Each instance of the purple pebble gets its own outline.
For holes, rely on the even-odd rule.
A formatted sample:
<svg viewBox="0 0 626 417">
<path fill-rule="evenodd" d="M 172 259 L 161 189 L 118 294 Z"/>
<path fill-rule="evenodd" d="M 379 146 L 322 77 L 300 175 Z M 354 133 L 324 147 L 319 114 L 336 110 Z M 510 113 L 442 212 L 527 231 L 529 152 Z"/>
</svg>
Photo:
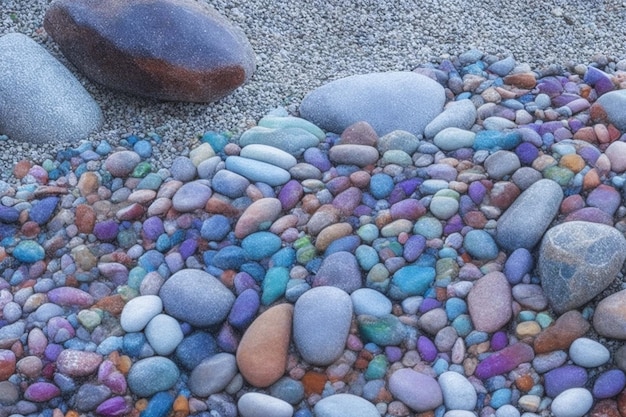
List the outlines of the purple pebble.
<svg viewBox="0 0 626 417">
<path fill-rule="evenodd" d="M 144 236 L 148 239 L 155 241 L 160 235 L 164 233 L 164 226 L 162 221 L 159 217 L 153 216 L 145 220 L 142 226 Z"/>
<path fill-rule="evenodd" d="M 509 372 L 518 366 L 523 363 L 532 361 L 534 357 L 534 352 L 532 347 L 524 343 L 519 342 L 492 354 L 485 359 L 476 367 L 475 376 L 481 379 L 487 379 L 491 377 Z"/>
<path fill-rule="evenodd" d="M 484 198 L 486 194 L 487 188 L 479 181 L 474 181 L 469 185 L 468 189 L 468 193 L 470 197 L 475 204 L 480 204 Z"/>
<path fill-rule="evenodd" d="M 508 344 L 508 338 L 506 333 L 502 331 L 501 331 L 494 333 L 491 340 L 491 349 L 494 351 L 498 351 L 504 349 Z"/>
<path fill-rule="evenodd" d="M 614 397 L 622 391 L 626 385 L 626 376 L 622 370 L 618 369 L 612 369 L 601 374 L 595 381 L 592 392 L 595 398 L 602 399 Z"/>
<path fill-rule="evenodd" d="M 260 305 L 260 298 L 258 292 L 251 288 L 248 288 L 239 295 L 233 304 L 230 312 L 228 316 L 228 322 L 234 327 L 241 330 L 249 326 L 255 317 Z"/>
<path fill-rule="evenodd" d="M 525 275 L 530 272 L 534 264 L 534 260 L 532 255 L 526 248 L 518 248 L 510 255 L 505 264 L 504 269 L 504 273 L 510 284 L 514 285 L 520 283 Z"/>
<path fill-rule="evenodd" d="M 426 246 L 426 240 L 424 236 L 420 235 L 411 235 L 405 243 L 403 253 L 403 257 L 409 262 L 413 262 L 417 260 L 424 250 Z"/>
<path fill-rule="evenodd" d="M 435 360 L 437 356 L 437 349 L 435 345 L 428 337 L 424 336 L 419 336 L 417 343 L 417 349 L 422 359 L 427 362 L 431 362 Z"/>
<path fill-rule="evenodd" d="M 532 144 L 528 142 L 524 142 L 516 147 L 515 152 L 519 159 L 522 164 L 527 165 L 531 164 L 538 156 L 538 149 Z"/>
<path fill-rule="evenodd" d="M 581 367 L 573 365 L 566 365 L 554 369 L 544 374 L 544 383 L 546 395 L 553 398 L 555 397 L 567 389 L 579 387 L 584 387 L 587 381 L 588 377 L 587 371 Z"/>
<path fill-rule="evenodd" d="M 323 172 L 328 171 L 332 166 L 332 165 L 326 154 L 318 148 L 312 147 L 311 148 L 307 148 L 303 155 L 304 161 L 314 166 Z"/>
<path fill-rule="evenodd" d="M 402 357 L 402 350 L 397 346 L 386 346 L 385 349 L 385 353 L 390 363 L 397 362 L 398 360 L 399 362 Z"/>
<path fill-rule="evenodd" d="M 118 224 L 113 220 L 107 220 L 100 222 L 96 223 L 93 230 L 93 234 L 95 235 L 98 240 L 106 242 L 112 241 L 116 239 L 118 232 Z"/>
<path fill-rule="evenodd" d="M 180 246 L 179 248 L 179 252 L 182 258 L 185 260 L 190 256 L 194 254 L 196 251 L 198 247 L 197 241 L 194 239 L 188 239 L 184 241 L 183 241 Z"/>
<path fill-rule="evenodd" d="M 442 303 L 438 300 L 434 298 L 425 298 L 421 304 L 420 303 L 419 312 L 421 313 L 425 313 L 436 308 L 441 307 Z"/>
<path fill-rule="evenodd" d="M 294 208 L 300 200 L 304 192 L 301 184 L 296 180 L 290 180 L 282 187 L 278 195 L 278 198 L 281 203 L 283 210 L 290 210 Z"/>
<path fill-rule="evenodd" d="M 105 417 L 117 417 L 127 415 L 131 410 L 131 406 L 127 403 L 125 398 L 118 396 L 117 397 L 113 397 L 106 400 L 99 405 L 96 410 L 96 413 Z"/>
</svg>

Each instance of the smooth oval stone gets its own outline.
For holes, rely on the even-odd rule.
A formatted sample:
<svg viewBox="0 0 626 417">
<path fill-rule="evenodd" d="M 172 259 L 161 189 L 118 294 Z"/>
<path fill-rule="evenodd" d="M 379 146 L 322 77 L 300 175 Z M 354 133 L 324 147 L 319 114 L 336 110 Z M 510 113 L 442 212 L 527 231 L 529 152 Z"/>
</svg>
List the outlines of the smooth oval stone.
<svg viewBox="0 0 626 417">
<path fill-rule="evenodd" d="M 511 251 L 520 248 L 532 249 L 540 240 L 557 213 L 563 198 L 563 192 L 560 186 L 554 181 L 543 179 L 536 182 L 526 189 L 502 215 L 498 220 L 496 228 L 496 241 L 504 250 Z M 530 217 L 528 213 L 534 213 Z"/>
<path fill-rule="evenodd" d="M 238 198 L 244 196 L 247 188 L 250 184 L 249 180 L 243 176 L 226 169 L 222 169 L 215 173 L 211 181 L 211 186 L 214 192 L 221 194 L 230 198 Z"/>
<path fill-rule="evenodd" d="M 378 135 L 382 136 L 395 130 L 404 130 L 416 135 L 421 135 L 426 125 L 432 121 L 442 110 L 445 99 L 444 89 L 437 82 L 423 75 L 412 72 L 386 72 L 355 75 L 333 81 L 314 90 L 303 99 L 299 109 L 301 116 L 323 129 L 339 134 L 356 122 L 365 121 L 371 125 Z"/>
<path fill-rule="evenodd" d="M 582 417 L 590 410 L 593 404 L 593 396 L 586 388 L 572 388 L 563 392 L 556 397 L 551 404 L 551 410 L 554 417 Z"/>
<path fill-rule="evenodd" d="M 184 337 L 180 325 L 177 320 L 172 317 L 165 314 L 159 314 L 150 320 L 145 329 L 145 335 L 148 341 L 156 353 L 163 356 L 166 356 L 173 353 Z"/>
<path fill-rule="evenodd" d="M 362 281 L 361 272 L 356 258 L 352 253 L 345 251 L 340 251 L 331 254 L 324 259 L 313 281 L 313 286 L 331 286 L 336 287 L 350 294 L 362 286 Z"/>
<path fill-rule="evenodd" d="M 131 391 L 135 394 L 142 397 L 148 397 L 160 391 L 164 391 L 170 389 L 176 382 L 179 376 L 179 370 L 175 363 L 169 359 L 164 357 L 155 356 L 139 360 L 132 365 L 127 376 L 128 386 Z"/>
<path fill-rule="evenodd" d="M 30 220 L 35 221 L 38 225 L 42 225 L 48 222 L 54 212 L 59 201 L 59 197 L 50 196 L 40 200 L 32 206 L 29 215 Z"/>
<path fill-rule="evenodd" d="M 626 316 L 626 290 L 622 290 L 607 297 L 599 303 L 594 313 L 593 322 L 593 327 L 600 335 L 621 340 L 626 339 L 626 331 L 622 325 Z"/>
<path fill-rule="evenodd" d="M 139 155 L 132 151 L 118 151 L 109 155 L 105 161 L 105 167 L 114 177 L 125 177 L 131 174 L 137 165 L 140 163 L 141 159 Z"/>
<path fill-rule="evenodd" d="M 282 211 L 282 206 L 279 199 L 267 197 L 255 201 L 247 207 L 238 220 L 235 226 L 235 236 L 241 240 L 250 234 L 260 230 L 267 230 L 271 225 L 280 215 Z"/>
<path fill-rule="evenodd" d="M 392 302 L 380 292 L 369 288 L 360 288 L 351 293 L 351 297 L 353 305 L 354 313 L 356 316 L 363 314 L 379 317 L 391 313 L 392 309 Z"/>
<path fill-rule="evenodd" d="M 474 259 L 481 260 L 491 260 L 496 258 L 499 254 L 499 250 L 497 245 L 490 234 L 483 230 L 470 230 L 465 236 L 463 242 L 463 247 Z"/>
<path fill-rule="evenodd" d="M 247 288 L 238 295 L 230 311 L 228 318 L 228 322 L 233 326 L 239 329 L 244 329 L 249 326 L 252 321 L 253 321 L 260 306 L 260 298 L 258 292 L 253 288 Z"/>
<path fill-rule="evenodd" d="M 296 158 L 287 152 L 275 147 L 261 144 L 250 144 L 250 145 L 243 147 L 239 155 L 245 158 L 252 159 L 264 162 L 286 170 L 288 170 L 297 164 Z"/>
<path fill-rule="evenodd" d="M 185 269 L 175 273 L 164 283 L 159 292 L 165 311 L 171 316 L 197 327 L 206 327 L 221 323 L 225 320 L 235 300 L 235 295 L 215 277 L 201 270 Z"/>
<path fill-rule="evenodd" d="M 93 306 L 94 300 L 92 295 L 80 289 L 72 287 L 58 287 L 51 290 L 47 293 L 48 299 L 50 302 L 61 306 L 76 306 L 85 308 Z"/>
<path fill-rule="evenodd" d="M 39 44 L 27 36 L 20 33 L 10 33 L 0 37 L 0 97 L 3 103 L 0 107 L 0 131 L 16 141 L 34 143 L 45 143 L 53 141 L 75 142 L 85 138 L 92 132 L 100 128 L 103 122 L 103 115 L 98 105 L 71 72 L 51 55 Z M 37 68 L 36 73 L 31 70 Z"/>
<path fill-rule="evenodd" d="M 594 397 L 601 399 L 610 398 L 616 396 L 623 390 L 626 385 L 626 376 L 622 370 L 618 369 L 612 369 L 601 374 L 595 381 L 592 392 Z"/>
<path fill-rule="evenodd" d="M 16 246 L 13 251 L 13 255 L 17 261 L 25 263 L 34 263 L 43 260 L 45 257 L 45 250 L 40 244 L 33 240 L 21 240 Z"/>
<path fill-rule="evenodd" d="M 290 116 L 276 115 L 266 115 L 260 119 L 257 125 L 262 127 L 275 128 L 298 128 L 309 132 L 322 141 L 325 137 L 325 133 L 318 127 L 312 123 L 302 118 Z"/>
<path fill-rule="evenodd" d="M 490 178 L 497 180 L 500 180 L 514 173 L 517 169 L 521 167 L 521 163 L 518 157 L 514 152 L 501 150 L 490 155 L 484 162 L 484 166 Z"/>
<path fill-rule="evenodd" d="M 548 230 L 543 239 L 539 253 L 538 267 L 543 289 L 553 309 L 559 314 L 579 307 L 585 304 L 611 284 L 626 259 L 626 239 L 618 230 L 610 226 L 595 223 L 575 221 L 563 223 Z"/>
<path fill-rule="evenodd" d="M 532 254 L 525 248 L 520 248 L 513 251 L 508 257 L 504 266 L 504 273 L 510 284 L 514 285 L 520 283 L 525 275 L 530 272 L 534 266 L 534 260 Z"/>
<path fill-rule="evenodd" d="M 450 128 L 468 131 L 475 124 L 477 112 L 476 108 L 472 100 L 466 99 L 450 102 L 441 113 L 434 118 L 426 127 L 424 131 L 425 137 L 432 138 L 445 129 L 450 129 Z M 473 145 L 469 144 L 461 147 L 470 147 Z M 446 149 L 439 147 L 444 150 L 454 150 L 452 149 Z M 436 141 L 434 143 L 439 146 Z"/>
<path fill-rule="evenodd" d="M 196 180 L 182 185 L 176 192 L 172 198 L 172 202 L 173 208 L 182 213 L 189 212 L 200 209 L 203 209 L 212 194 L 212 190 L 208 183 L 204 180 Z"/>
<path fill-rule="evenodd" d="M 547 395 L 553 398 L 557 396 L 562 392 L 568 389 L 578 387 L 584 387 L 588 379 L 587 371 L 581 367 L 573 365 L 564 365 L 551 370 L 544 375 L 544 384 Z"/>
<path fill-rule="evenodd" d="M 414 265 L 409 265 L 401 268 L 393 274 L 392 281 L 392 286 L 389 292 L 390 298 L 403 299 L 410 296 L 423 295 L 430 286 L 435 281 L 436 272 L 434 268 L 430 267 Z"/>
<path fill-rule="evenodd" d="M 103 359 L 102 355 L 92 352 L 68 349 L 61 352 L 57 358 L 56 365 L 58 371 L 72 377 L 78 377 L 87 376 L 95 372 Z"/>
<path fill-rule="evenodd" d="M 244 177 L 253 182 L 260 182 L 265 183 L 271 186 L 278 186 L 284 184 L 289 181 L 291 177 L 288 171 L 275 165 L 261 161 L 242 157 L 240 156 L 229 156 L 226 160 L 226 168 Z"/>
<path fill-rule="evenodd" d="M 495 332 L 505 325 L 512 318 L 512 309 L 511 305 L 512 301 L 511 290 L 505 276 L 500 272 L 494 271 L 481 278 L 474 284 L 467 297 L 467 301 L 468 307 L 472 321 L 476 330 L 487 332 Z"/>
<path fill-rule="evenodd" d="M 212 356 L 204 360 L 194 368 L 189 377 L 188 385 L 191 392 L 195 395 L 201 397 L 207 397 L 223 390 L 231 381 L 237 373 L 237 368 L 235 356 L 229 353 L 222 352 Z"/>
<path fill-rule="evenodd" d="M 380 414 L 375 405 L 365 399 L 355 395 L 342 393 L 328 396 L 317 402 L 314 407 L 315 417 L 380 417 Z"/>
<path fill-rule="evenodd" d="M 252 260 L 260 260 L 271 257 L 275 253 L 281 248 L 282 242 L 279 236 L 275 235 L 274 233 L 261 231 L 251 234 L 245 237 L 241 242 L 241 246 L 244 251 L 246 258 Z"/>
<path fill-rule="evenodd" d="M 355 165 L 361 167 L 366 167 L 364 166 L 375 164 L 379 157 L 378 149 L 370 146 L 351 144 L 346 144 L 342 145 L 334 145 L 329 151 L 329 159 L 336 164 Z"/>
<path fill-rule="evenodd" d="M 24 393 L 24 398 L 29 401 L 38 402 L 45 402 L 50 400 L 60 395 L 61 391 L 57 386 L 51 383 L 47 382 L 35 382 L 26 389 Z"/>
<path fill-rule="evenodd" d="M 202 102 L 216 101 L 230 93 L 249 79 L 255 68 L 254 52 L 244 33 L 207 5 L 183 0 L 145 0 L 134 3 L 115 1 L 104 4 L 93 4 L 88 1 L 62 1 L 57 2 L 47 10 L 44 20 L 46 31 L 58 43 L 63 54 L 84 74 L 93 81 L 119 91 L 160 100 Z"/>
<path fill-rule="evenodd" d="M 239 139 L 239 145 L 243 147 L 253 144 L 261 144 L 276 147 L 290 154 L 295 157 L 300 157 L 307 149 L 319 146 L 320 139 L 314 134 L 304 129 L 297 127 L 273 128 L 256 126 L 243 133 Z"/>
<path fill-rule="evenodd" d="M 120 326 L 127 332 L 137 332 L 142 331 L 149 322 L 156 316 L 162 312 L 163 308 L 162 299 L 155 295 L 145 295 L 136 297 L 130 300 L 125 304 L 120 317 Z"/>
<path fill-rule="evenodd" d="M 453 127 L 448 127 L 443 129 L 435 135 L 433 141 L 435 145 L 444 151 L 454 151 L 463 148 L 469 148 L 473 146 L 476 134 L 471 131 Z"/>
<path fill-rule="evenodd" d="M 425 374 L 420 373 L 409 368 L 404 368 L 396 371 L 389 377 L 389 390 L 393 396 L 415 411 L 420 412 L 433 410 L 443 404 L 443 396 L 441 388 L 435 379 Z"/>
<path fill-rule="evenodd" d="M 442 391 L 445 406 L 450 410 L 474 410 L 476 406 L 477 396 L 476 391 L 470 381 L 462 375 L 456 372 L 447 371 L 439 375 L 438 381 Z"/>
<path fill-rule="evenodd" d="M 263 417 L 267 416 L 280 417 L 291 417 L 293 414 L 293 406 L 282 400 L 263 393 L 249 392 L 241 396 L 236 404 L 239 412 L 242 417 Z"/>
<path fill-rule="evenodd" d="M 624 104 L 626 101 L 626 93 L 622 90 L 608 92 L 599 97 L 595 104 L 601 107 L 602 113 L 606 115 L 606 119 L 622 131 L 626 130 L 626 116 L 625 118 L 622 111 Z M 623 168 L 626 168 L 625 164 Z"/>
<path fill-rule="evenodd" d="M 261 388 L 268 387 L 282 377 L 285 372 L 291 335 L 293 308 L 292 304 L 280 304 L 267 310 L 255 319 L 245 332 L 238 346 L 236 357 L 238 368 L 242 375 L 251 385 Z"/>
<path fill-rule="evenodd" d="M 365 340 L 380 346 L 397 346 L 403 341 L 406 335 L 406 329 L 403 323 L 395 316 L 391 314 L 387 314 L 379 317 L 367 315 L 360 315 L 356 318 L 360 333 Z"/>
<path fill-rule="evenodd" d="M 596 368 L 608 362 L 610 358 L 610 353 L 608 349 L 600 343 L 594 340 L 587 338 L 579 338 L 574 340 L 569 349 L 569 354 L 572 361 L 577 365 L 589 368 Z"/>
<path fill-rule="evenodd" d="M 293 325 L 293 337 L 295 345 L 305 361 L 314 365 L 325 366 L 335 361 L 343 352 L 348 335 L 352 318 L 352 303 L 349 295 L 344 291 L 335 287 L 324 286 L 311 289 L 298 298 L 294 308 Z"/>
<path fill-rule="evenodd" d="M 216 340 L 210 333 L 203 331 L 197 331 L 188 336 L 186 336 L 176 349 L 176 360 L 188 370 L 192 370 L 204 360 L 216 354 L 219 350 Z"/>
</svg>

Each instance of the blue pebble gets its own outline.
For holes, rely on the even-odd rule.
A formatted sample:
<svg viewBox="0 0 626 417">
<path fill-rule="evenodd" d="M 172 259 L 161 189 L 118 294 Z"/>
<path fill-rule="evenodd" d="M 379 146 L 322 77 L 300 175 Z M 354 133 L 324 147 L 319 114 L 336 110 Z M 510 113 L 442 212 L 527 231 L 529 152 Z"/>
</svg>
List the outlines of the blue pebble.
<svg viewBox="0 0 626 417">
<path fill-rule="evenodd" d="M 260 305 L 260 298 L 256 290 L 251 288 L 248 288 L 241 293 L 236 299 L 232 306 L 231 310 L 228 316 L 228 322 L 234 327 L 242 330 L 249 326 L 255 317 Z"/>
<path fill-rule="evenodd" d="M 489 378 L 485 381 L 485 387 L 488 391 L 489 392 L 493 392 L 502 388 L 504 388 L 507 382 L 506 378 L 502 375 L 499 375 Z"/>
<path fill-rule="evenodd" d="M 270 263 L 273 266 L 279 266 L 289 268 L 295 263 L 296 259 L 296 251 L 291 247 L 284 247 L 271 256 Z"/>
<path fill-rule="evenodd" d="M 256 262 L 246 262 L 240 266 L 240 271 L 248 273 L 251 276 L 258 282 L 261 282 L 265 276 L 266 270 L 263 266 Z"/>
<path fill-rule="evenodd" d="M 296 412 L 293 417 L 313 417 L 313 415 L 311 411 L 307 409 L 301 409 L 297 411 Z"/>
<path fill-rule="evenodd" d="M 514 285 L 520 283 L 525 275 L 531 271 L 534 266 L 534 260 L 532 255 L 526 248 L 518 248 L 510 255 L 505 263 L 504 270 L 505 275 L 510 284 Z"/>
<path fill-rule="evenodd" d="M 203 222 L 200 233 L 203 238 L 209 241 L 222 241 L 228 234 L 231 230 L 230 220 L 227 217 L 220 214 L 218 214 L 210 217 Z"/>
<path fill-rule="evenodd" d="M 253 233 L 245 237 L 241 242 L 241 246 L 244 251 L 246 257 L 251 260 L 261 260 L 270 257 L 274 254 L 281 248 L 282 242 L 280 237 L 273 233 L 264 231 Z"/>
<path fill-rule="evenodd" d="M 127 355 L 131 357 L 139 357 L 143 347 L 147 340 L 142 332 L 138 332 L 136 333 L 128 333 L 123 336 L 122 347 L 122 351 Z"/>
<path fill-rule="evenodd" d="M 465 340 L 466 346 L 470 346 L 482 343 L 490 339 L 488 333 L 475 330 L 473 330 L 466 336 Z"/>
<path fill-rule="evenodd" d="M 128 286 L 134 289 L 139 290 L 141 283 L 147 272 L 144 268 L 137 266 L 130 270 L 127 283 Z"/>
<path fill-rule="evenodd" d="M 496 258 L 499 253 L 499 249 L 492 236 L 487 232 L 483 230 L 470 230 L 465 236 L 463 243 L 464 248 L 474 259 L 481 260 L 491 260 Z"/>
<path fill-rule="evenodd" d="M 121 350 L 123 346 L 123 336 L 109 336 L 98 345 L 96 352 L 102 355 L 107 355 L 115 351 Z"/>
<path fill-rule="evenodd" d="M 431 267 L 425 267 L 414 265 L 410 265 L 401 268 L 393 274 L 390 291 L 389 295 L 393 298 L 399 299 L 403 299 L 409 296 L 420 295 L 424 295 L 427 290 L 434 281 L 436 274 L 435 269 Z"/>
<path fill-rule="evenodd" d="M 54 212 L 59 201 L 59 198 L 54 196 L 44 198 L 33 205 L 29 213 L 29 218 L 33 221 L 40 225 L 46 224 L 51 217 Z"/>
<path fill-rule="evenodd" d="M 382 173 L 372 175 L 370 182 L 370 192 L 375 198 L 379 199 L 383 199 L 389 196 L 394 186 L 394 182 L 392 177 L 386 174 Z"/>
<path fill-rule="evenodd" d="M 174 396 L 168 392 L 163 391 L 157 393 L 150 399 L 146 408 L 141 412 L 140 417 L 167 417 L 171 410 L 174 403 Z"/>
<path fill-rule="evenodd" d="M 207 131 L 202 137 L 201 141 L 205 143 L 209 143 L 215 152 L 222 152 L 224 148 L 228 143 L 228 137 L 222 134 L 212 131 Z"/>
<path fill-rule="evenodd" d="M 102 140 L 98 145 L 95 150 L 98 154 L 103 155 L 101 156 L 107 155 L 111 152 L 112 148 L 110 144 L 105 140 Z"/>
<path fill-rule="evenodd" d="M 198 331 L 186 337 L 183 340 L 176 349 L 175 354 L 176 358 L 186 369 L 191 370 L 193 369 L 204 360 L 218 353 L 219 349 L 216 340 L 210 333 L 203 331 Z"/>
<path fill-rule="evenodd" d="M 23 240 L 14 248 L 13 253 L 13 257 L 20 262 L 25 263 L 33 263 L 44 259 L 45 255 L 44 248 L 35 241 L 31 240 Z"/>
<path fill-rule="evenodd" d="M 348 235 L 340 238 L 332 242 L 327 248 L 324 253 L 324 257 L 329 256 L 330 254 L 342 251 L 353 253 L 360 244 L 361 242 L 360 238 L 356 235 Z"/>
<path fill-rule="evenodd" d="M 142 255 L 138 260 L 138 265 L 148 272 L 156 271 L 159 267 L 164 261 L 164 255 L 160 252 L 156 250 L 149 250 Z"/>
<path fill-rule="evenodd" d="M 507 132 L 501 131 L 484 130 L 477 132 L 473 146 L 473 150 L 488 150 L 492 151 L 501 150 L 512 150 L 521 142 L 522 138 L 520 133 L 516 131 Z"/>
<path fill-rule="evenodd" d="M 489 405 L 495 409 L 496 409 L 506 404 L 510 404 L 512 395 L 511 389 L 507 388 L 501 388 L 492 393 L 491 399 Z"/>
<path fill-rule="evenodd" d="M 218 251 L 213 258 L 213 265 L 223 270 L 229 269 L 233 269 L 238 270 L 243 263 L 245 262 L 246 258 L 246 253 L 244 249 L 238 246 L 232 245 L 223 248 Z"/>
<path fill-rule="evenodd" d="M 473 326 L 469 315 L 465 314 L 461 314 L 452 321 L 452 326 L 457 332 L 458 336 L 464 337 L 468 335 L 473 330 Z"/>
<path fill-rule="evenodd" d="M 375 265 L 380 261 L 377 251 L 372 247 L 368 245 L 361 245 L 356 248 L 355 256 L 359 265 L 363 270 L 368 271 Z"/>
<path fill-rule="evenodd" d="M 133 149 L 140 157 L 145 158 L 149 158 L 152 154 L 152 146 L 149 141 L 145 140 L 139 140 L 133 145 Z"/>
<path fill-rule="evenodd" d="M 438 374 L 436 375 L 440 375 L 445 372 L 449 369 L 449 364 L 446 360 L 442 358 L 438 358 L 433 365 L 433 370 Z"/>
<path fill-rule="evenodd" d="M 446 300 L 445 309 L 448 319 L 452 321 L 462 314 L 468 313 L 468 308 L 466 302 L 460 298 L 454 297 Z"/>
</svg>

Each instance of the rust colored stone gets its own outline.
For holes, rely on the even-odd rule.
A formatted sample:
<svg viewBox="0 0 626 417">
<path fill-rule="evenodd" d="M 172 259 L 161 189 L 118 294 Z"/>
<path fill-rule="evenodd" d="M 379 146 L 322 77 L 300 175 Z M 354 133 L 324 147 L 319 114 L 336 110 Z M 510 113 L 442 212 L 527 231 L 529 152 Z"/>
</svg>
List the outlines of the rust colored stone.
<svg viewBox="0 0 626 417">
<path fill-rule="evenodd" d="M 558 350 L 567 350 L 574 340 L 584 335 L 589 330 L 590 326 L 589 322 L 583 318 L 582 314 L 576 310 L 572 310 L 565 313 L 558 318 L 553 325 L 541 332 L 534 340 L 534 349 L 536 354 L 546 353 Z"/>
<path fill-rule="evenodd" d="M 13 174 L 17 179 L 21 179 L 25 177 L 32 166 L 31 162 L 27 160 L 21 160 L 15 165 L 13 170 Z"/>
<path fill-rule="evenodd" d="M 376 146 L 378 140 L 378 136 L 377 134 L 370 124 L 364 121 L 360 121 L 346 128 L 341 135 L 339 142 L 336 144 L 354 144 L 372 146 Z"/>
<path fill-rule="evenodd" d="M 312 394 L 322 394 L 327 379 L 325 374 L 313 371 L 308 371 L 302 378 L 301 382 L 303 383 L 306 397 Z"/>
<path fill-rule="evenodd" d="M 616 401 L 611 399 L 606 399 L 598 402 L 592 409 L 589 414 L 590 417 L 621 417 L 620 413 L 618 410 L 618 406 Z"/>
<path fill-rule="evenodd" d="M 78 229 L 79 233 L 83 233 L 87 234 L 92 233 L 96 222 L 96 215 L 95 210 L 90 206 L 85 204 L 81 204 L 76 207 L 75 218 L 75 223 Z"/>
<path fill-rule="evenodd" d="M 504 79 L 504 83 L 507 84 L 512 85 L 519 88 L 526 89 L 530 89 L 534 88 L 537 82 L 535 74 L 531 72 L 525 73 L 519 73 L 507 75 Z"/>
<path fill-rule="evenodd" d="M 125 302 L 120 294 L 114 294 L 116 295 L 106 296 L 99 300 L 95 303 L 94 307 L 106 311 L 115 316 L 119 316 L 121 313 L 125 304 Z"/>
</svg>

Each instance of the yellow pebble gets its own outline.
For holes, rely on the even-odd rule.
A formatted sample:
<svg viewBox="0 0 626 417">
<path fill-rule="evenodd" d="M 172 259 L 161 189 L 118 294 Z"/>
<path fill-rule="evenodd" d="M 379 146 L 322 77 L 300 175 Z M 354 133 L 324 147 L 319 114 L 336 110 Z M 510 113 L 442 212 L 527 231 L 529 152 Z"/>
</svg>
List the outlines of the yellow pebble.
<svg viewBox="0 0 626 417">
<path fill-rule="evenodd" d="M 516 328 L 516 334 L 518 338 L 522 338 L 531 336 L 535 336 L 541 332 L 541 328 L 539 324 L 535 321 L 527 321 L 518 324 Z"/>
<path fill-rule="evenodd" d="M 582 157 L 576 154 L 567 154 L 562 157 L 559 162 L 559 166 L 566 168 L 576 173 L 580 172 L 586 166 L 585 162 Z"/>
<path fill-rule="evenodd" d="M 135 404 L 135 409 L 142 411 L 146 409 L 148 404 L 148 400 L 146 399 L 139 399 Z"/>
</svg>

